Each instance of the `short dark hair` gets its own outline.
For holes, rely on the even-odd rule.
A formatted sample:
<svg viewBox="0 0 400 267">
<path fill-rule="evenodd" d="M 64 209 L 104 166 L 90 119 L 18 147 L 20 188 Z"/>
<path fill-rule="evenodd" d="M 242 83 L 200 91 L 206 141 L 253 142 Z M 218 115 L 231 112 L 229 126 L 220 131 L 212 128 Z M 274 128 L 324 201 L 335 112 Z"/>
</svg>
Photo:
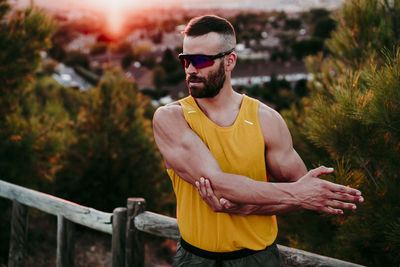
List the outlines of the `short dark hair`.
<svg viewBox="0 0 400 267">
<path fill-rule="evenodd" d="M 212 32 L 214 32 L 225 35 L 231 35 L 235 36 L 235 32 L 233 27 L 231 23 L 227 20 L 223 18 L 213 15 L 206 15 L 204 16 L 196 17 L 190 20 L 183 33 L 187 36 L 198 36 L 206 34 Z"/>
<path fill-rule="evenodd" d="M 207 34 L 211 32 L 217 33 L 222 37 L 224 46 L 228 47 L 225 49 L 230 49 L 236 47 L 236 37 L 234 28 L 230 22 L 227 19 L 213 15 L 204 15 L 191 19 L 183 32 L 185 36 L 196 37 Z"/>
</svg>

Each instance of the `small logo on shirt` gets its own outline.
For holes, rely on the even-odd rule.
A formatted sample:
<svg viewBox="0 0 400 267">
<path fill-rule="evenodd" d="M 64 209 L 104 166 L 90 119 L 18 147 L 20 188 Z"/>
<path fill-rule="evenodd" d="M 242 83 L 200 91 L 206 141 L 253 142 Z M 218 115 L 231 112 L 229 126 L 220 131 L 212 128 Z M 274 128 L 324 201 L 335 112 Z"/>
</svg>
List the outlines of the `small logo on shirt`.
<svg viewBox="0 0 400 267">
<path fill-rule="evenodd" d="M 245 120 L 243 121 L 251 125 L 254 125 L 254 123 L 247 120 Z"/>
<path fill-rule="evenodd" d="M 188 111 L 188 114 L 197 112 L 194 110 L 190 110 L 192 111 Z"/>
</svg>

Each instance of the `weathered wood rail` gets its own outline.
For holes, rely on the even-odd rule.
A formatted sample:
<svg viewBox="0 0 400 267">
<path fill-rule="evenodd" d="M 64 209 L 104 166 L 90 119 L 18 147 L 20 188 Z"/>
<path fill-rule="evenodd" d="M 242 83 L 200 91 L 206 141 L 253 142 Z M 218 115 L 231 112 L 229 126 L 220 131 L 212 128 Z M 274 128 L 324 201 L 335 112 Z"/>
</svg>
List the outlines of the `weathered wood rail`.
<svg viewBox="0 0 400 267">
<path fill-rule="evenodd" d="M 144 198 L 128 198 L 126 207 L 121 207 L 114 209 L 113 213 L 107 213 L 79 205 L 57 197 L 19 186 L 0 180 L 0 197 L 6 198 L 13 201 L 9 255 L 8 267 L 19 267 L 25 266 L 25 249 L 28 225 L 28 207 L 32 207 L 53 215 L 57 216 L 57 246 L 56 267 L 67 267 L 74 266 L 74 224 L 79 224 L 112 235 L 112 267 L 128 267 L 133 266 L 144 267 L 144 245 L 141 232 L 147 233 L 171 239 L 178 240 L 180 236 L 176 219 L 166 216 L 146 211 Z M 285 266 L 306 266 L 361 267 L 359 265 L 319 255 L 296 249 L 278 245 Z"/>
</svg>

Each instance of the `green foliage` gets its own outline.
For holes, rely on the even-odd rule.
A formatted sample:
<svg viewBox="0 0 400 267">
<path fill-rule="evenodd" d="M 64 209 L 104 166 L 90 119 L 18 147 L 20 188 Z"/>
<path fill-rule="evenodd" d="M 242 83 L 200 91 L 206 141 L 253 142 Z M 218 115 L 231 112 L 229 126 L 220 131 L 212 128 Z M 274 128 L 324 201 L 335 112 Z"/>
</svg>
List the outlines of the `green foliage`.
<svg viewBox="0 0 400 267">
<path fill-rule="evenodd" d="M 54 68 L 55 61 L 48 61 L 52 65 L 41 64 L 41 52 L 50 48 L 52 40 L 60 41 L 63 35 L 59 33 L 55 38 L 51 38 L 57 25 L 41 11 L 34 8 L 16 12 L 4 19 L 9 7 L 4 0 L 0 1 L 0 178 L 24 186 L 53 194 L 60 192 L 59 196 L 65 196 L 81 204 L 92 205 L 102 210 L 111 210 L 118 206 L 125 206 L 126 197 L 138 196 L 145 197 L 149 204 L 150 209 L 174 214 L 174 199 L 159 155 L 155 147 L 149 118 L 154 110 L 145 98 L 137 92 L 135 86 L 126 80 L 121 72 L 110 72 L 100 85 L 87 94 L 71 88 L 64 88 L 49 76 Z M 0 216 L 5 219 L 0 222 L 0 229 L 9 229 L 8 221 L 11 204 L 7 201 L 0 201 Z M 8 242 L 0 242 L 0 266 L 7 263 Z M 86 65 L 86 61 L 80 61 L 79 54 L 73 65 L 78 70 Z M 9 230 L 0 231 L 0 240 L 8 240 Z M 94 80 L 99 79 L 87 72 Z M 64 51 L 61 44 L 58 51 Z"/>
<path fill-rule="evenodd" d="M 290 59 L 290 56 L 288 51 L 284 49 L 282 49 L 275 47 L 272 52 L 271 55 L 271 61 L 286 61 Z"/>
<path fill-rule="evenodd" d="M 311 24 L 319 20 L 330 16 L 330 11 L 322 8 L 315 8 L 308 11 L 306 11 L 301 14 L 302 17 L 306 22 Z"/>
<path fill-rule="evenodd" d="M 55 31 L 55 23 L 44 16 L 44 12 L 33 8 L 22 11 L 18 11 L 11 17 L 8 22 L 4 22 L 3 18 L 9 8 L 5 1 L 0 1 L 0 52 L 0 120 L 4 120 L 4 115 L 8 114 L 15 104 L 19 95 L 24 93 L 24 87 L 33 79 L 32 75 L 40 64 L 40 51 L 50 47 L 50 35 Z"/>
<path fill-rule="evenodd" d="M 153 84 L 157 91 L 161 91 L 162 87 L 165 86 L 165 82 L 167 77 L 167 74 L 165 70 L 162 66 L 158 65 L 153 68 L 152 73 L 153 80 Z"/>
<path fill-rule="evenodd" d="M 125 54 L 121 61 L 121 65 L 123 69 L 126 69 L 131 66 L 132 62 L 136 59 L 135 58 L 132 52 Z"/>
<path fill-rule="evenodd" d="M 96 55 L 103 54 L 107 52 L 108 47 L 107 43 L 101 42 L 97 42 L 93 44 L 90 49 L 90 55 Z"/>
<path fill-rule="evenodd" d="M 124 41 L 119 43 L 114 47 L 113 46 L 112 52 L 117 53 L 125 54 L 132 53 L 132 47 L 131 43 L 127 42 L 128 41 Z"/>
<path fill-rule="evenodd" d="M 292 90 L 289 82 L 284 79 L 279 79 L 278 80 L 276 76 L 272 76 L 270 82 L 267 82 L 261 85 L 257 85 L 246 87 L 242 87 L 238 89 L 244 91 L 245 91 L 247 95 L 254 97 L 262 99 L 264 102 L 268 103 L 273 106 L 276 110 L 280 111 L 280 110 L 289 108 L 291 104 L 299 102 L 299 98 L 295 91 Z"/>
<path fill-rule="evenodd" d="M 308 85 L 310 97 L 302 100 L 303 105 L 293 106 L 283 114 L 293 135 L 295 147 L 311 169 L 318 163 L 335 167 L 335 175 L 325 178 L 334 182 L 358 188 L 363 192 L 365 203 L 359 205 L 356 213 L 338 217 L 324 216 L 317 225 L 326 225 L 326 234 L 323 226 L 321 230 L 331 248 L 323 247 L 315 252 L 372 266 L 397 266 L 400 262 L 400 250 L 399 203 L 400 180 L 397 164 L 400 151 L 400 76 L 399 17 L 394 15 L 400 13 L 400 1 L 395 0 L 390 7 L 387 2 L 375 0 L 346 1 L 346 3 L 338 14 L 338 24 L 327 43 L 330 55 L 324 58 L 320 55 L 307 58 L 307 66 L 314 78 Z M 296 242 L 302 248 L 306 249 L 319 246 L 320 240 L 312 236 L 297 234 Z M 289 237 L 300 232 L 295 225 L 292 229 L 287 229 Z M 293 225 L 296 217 L 286 218 L 284 224 Z M 324 218 L 329 218 L 329 225 Z"/>
<path fill-rule="evenodd" d="M 325 39 L 330 37 L 331 32 L 335 29 L 336 25 L 336 21 L 333 19 L 329 17 L 324 17 L 315 22 L 314 32 L 313 30 L 313 36 L 318 38 Z"/>
<path fill-rule="evenodd" d="M 170 49 L 166 49 L 163 54 L 161 65 L 168 74 L 172 73 L 178 69 L 179 67 L 180 69 L 180 62 L 176 59 L 177 57 Z"/>
<path fill-rule="evenodd" d="M 6 1 L 7 0 L 1 0 L 0 3 L 0 18 L 3 18 L 9 11 L 11 7 L 9 5 Z"/>
<path fill-rule="evenodd" d="M 317 53 L 323 49 L 323 40 L 319 38 L 314 38 L 307 40 L 303 40 L 295 42 L 292 46 L 292 51 L 294 56 L 298 59 L 304 58 L 305 56 L 312 55 Z"/>
<path fill-rule="evenodd" d="M 80 66 L 87 69 L 89 68 L 89 60 L 87 55 L 78 50 L 71 50 L 73 51 L 69 51 L 66 56 L 65 63 L 70 66 L 75 67 Z"/>
<path fill-rule="evenodd" d="M 286 19 L 285 22 L 285 27 L 284 25 L 285 30 L 289 30 L 291 29 L 296 30 L 300 29 L 301 25 L 301 20 L 297 19 Z"/>
<path fill-rule="evenodd" d="M 97 87 L 89 91 L 90 101 L 86 107 L 82 108 L 78 117 L 77 138 L 73 143 L 66 154 L 63 166 L 56 175 L 57 194 L 75 202 L 103 210 L 112 211 L 115 207 L 124 206 L 128 197 L 137 196 L 145 197 L 151 210 L 160 210 L 160 207 L 172 207 L 173 199 L 170 193 L 169 183 L 162 165 L 161 160 L 154 143 L 150 121 L 144 117 L 146 100 L 137 90 L 136 86 L 124 77 L 122 71 L 114 70 L 108 72 Z"/>
<path fill-rule="evenodd" d="M 9 5 L 4 0 L 0 0 L 0 129 L 0 178 L 15 183 L 33 188 L 44 187 L 47 183 L 46 179 L 53 170 L 54 165 L 48 166 L 49 157 L 54 157 L 58 151 L 61 140 L 60 131 L 56 126 L 63 123 L 68 115 L 52 103 L 45 104 L 32 102 L 35 98 L 35 90 L 31 88 L 35 80 L 35 73 L 39 66 L 41 59 L 40 52 L 50 47 L 50 37 L 55 29 L 55 23 L 46 17 L 43 12 L 34 8 L 29 8 L 24 11 L 16 11 L 5 20 L 5 16 L 10 9 Z M 8 242 L 2 242 L 8 239 L 9 230 L 0 231 L 0 265 L 6 263 Z M 0 216 L 5 219 L 0 222 L 0 229 L 10 229 L 8 223 L 10 203 L 1 201 Z M 49 120 L 41 111 L 49 112 L 59 120 L 55 126 L 53 120 Z"/>
<path fill-rule="evenodd" d="M 251 39 L 257 40 L 261 40 L 261 32 L 260 25 L 265 25 L 268 21 L 268 15 L 261 13 L 254 13 L 250 12 L 248 13 L 244 12 L 237 15 L 229 19 L 233 26 L 234 26 L 238 43 L 245 42 L 247 46 Z"/>
<path fill-rule="evenodd" d="M 76 65 L 74 69 L 78 74 L 88 82 L 93 85 L 97 85 L 98 81 L 99 83 L 100 78 L 97 74 L 79 65 Z"/>
<path fill-rule="evenodd" d="M 398 1 L 394 1 L 393 7 L 390 7 L 386 1 L 368 0 L 354 0 L 346 2 L 341 11 L 338 15 L 338 26 L 337 31 L 333 32 L 332 39 L 326 44 L 335 58 L 339 59 L 354 69 L 358 69 L 364 64 L 374 59 L 383 47 L 391 48 L 396 47 L 400 44 L 400 16 L 398 16 L 400 9 L 400 5 Z"/>
<path fill-rule="evenodd" d="M 79 31 L 78 33 L 79 28 L 75 25 L 68 24 L 64 24 L 59 26 L 57 30 L 51 37 L 52 46 L 50 50 L 49 51 L 50 56 L 55 59 L 59 61 L 64 61 L 66 57 L 67 53 L 65 48 L 65 44 L 66 45 L 76 38 L 79 35 Z"/>
<path fill-rule="evenodd" d="M 164 70 L 166 75 L 165 79 L 165 83 L 168 85 L 176 85 L 181 82 L 185 80 L 185 74 L 184 70 L 181 66 L 181 64 L 172 50 L 168 49 L 163 53 L 163 56 L 162 60 L 160 64 L 161 66 Z"/>
<path fill-rule="evenodd" d="M 136 59 L 144 66 L 151 69 L 155 66 L 155 60 L 154 56 L 151 52 L 151 46 L 149 45 L 138 45 L 134 47 L 133 52 L 134 59 Z"/>
<path fill-rule="evenodd" d="M 40 51 L 50 47 L 50 37 L 56 28 L 53 21 L 45 16 L 44 12 L 33 8 L 22 11 L 16 11 L 7 22 L 1 19 L 0 44 L 1 52 L 0 57 L 0 171 L 1 177 L 19 184 L 36 186 L 51 172 L 44 162 L 57 150 L 57 133 L 59 129 L 55 127 L 63 124 L 68 116 L 62 108 L 58 108 L 55 102 L 37 102 L 36 91 L 32 85 L 41 81 L 35 81 L 35 73 L 41 61 Z M 1 10 L 6 10 L 4 1 L 0 1 Z M 46 153 L 40 152 L 46 147 Z M 21 162 L 25 164 L 21 169 Z M 54 120 L 46 116 L 54 117 Z M 46 97 L 42 95 L 42 100 Z"/>
</svg>

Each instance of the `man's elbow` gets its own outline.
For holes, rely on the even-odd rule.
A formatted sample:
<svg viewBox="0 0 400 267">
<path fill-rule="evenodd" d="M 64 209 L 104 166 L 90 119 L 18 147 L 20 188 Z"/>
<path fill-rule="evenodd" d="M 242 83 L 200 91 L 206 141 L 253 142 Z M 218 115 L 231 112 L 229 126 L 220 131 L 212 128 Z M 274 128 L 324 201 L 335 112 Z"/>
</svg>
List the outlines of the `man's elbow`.
<svg viewBox="0 0 400 267">
<path fill-rule="evenodd" d="M 201 174 L 197 182 L 201 182 L 200 178 L 202 177 L 204 178 L 204 182 L 205 184 L 207 179 L 209 183 L 209 185 L 217 198 L 223 198 L 230 199 L 228 198 L 231 194 L 231 189 L 229 185 L 229 181 L 226 180 L 226 176 L 224 179 L 224 177 L 226 174 L 220 170 L 218 170 L 208 171 Z"/>
</svg>

